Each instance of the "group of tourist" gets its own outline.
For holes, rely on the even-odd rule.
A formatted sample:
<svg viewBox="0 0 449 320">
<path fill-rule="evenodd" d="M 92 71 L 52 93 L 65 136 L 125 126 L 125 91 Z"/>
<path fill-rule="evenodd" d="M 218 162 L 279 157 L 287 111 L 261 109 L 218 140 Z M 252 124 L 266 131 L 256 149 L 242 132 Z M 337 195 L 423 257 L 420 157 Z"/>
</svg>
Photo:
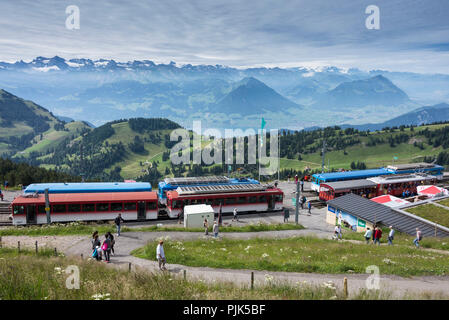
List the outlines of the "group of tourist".
<svg viewBox="0 0 449 320">
<path fill-rule="evenodd" d="M 367 244 L 369 244 L 371 240 L 373 244 L 381 245 L 380 244 L 380 240 L 382 237 L 382 229 L 379 227 L 375 225 L 373 230 L 369 229 L 368 227 L 364 235 L 365 240 Z M 414 245 L 418 248 L 420 247 L 420 242 L 422 239 L 422 232 L 418 229 L 420 228 L 416 228 L 416 237 L 413 241 Z M 388 237 L 387 241 L 388 245 L 393 245 L 394 235 L 395 237 L 395 231 L 393 227 L 394 226 L 389 226 L 389 230 Z"/>
<path fill-rule="evenodd" d="M 111 232 L 109 232 L 104 235 L 105 238 L 102 243 L 99 238 L 99 234 L 98 231 L 94 231 L 92 235 L 92 257 L 99 261 L 103 260 L 103 256 L 104 256 L 105 262 L 108 263 L 110 262 L 110 256 L 115 254 L 114 248 L 115 242 L 114 237 Z"/>
<path fill-rule="evenodd" d="M 215 219 L 212 229 L 212 233 L 213 232 L 215 238 L 218 238 L 219 229 L 219 225 Z M 205 234 L 207 237 L 209 230 L 209 223 L 207 219 L 208 218 L 205 218 L 203 224 L 203 226 L 205 230 Z"/>
</svg>

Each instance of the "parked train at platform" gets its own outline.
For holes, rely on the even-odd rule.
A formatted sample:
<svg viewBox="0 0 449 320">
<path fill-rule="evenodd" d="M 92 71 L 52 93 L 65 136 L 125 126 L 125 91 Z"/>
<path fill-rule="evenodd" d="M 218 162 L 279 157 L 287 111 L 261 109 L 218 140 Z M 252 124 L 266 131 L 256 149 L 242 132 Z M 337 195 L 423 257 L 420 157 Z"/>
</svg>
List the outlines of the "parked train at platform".
<svg viewBox="0 0 449 320">
<path fill-rule="evenodd" d="M 439 180 L 443 180 L 443 175 L 444 167 L 436 164 L 428 163 L 414 163 L 410 164 L 406 164 L 390 165 L 384 168 L 338 172 L 318 173 L 312 175 L 311 184 L 311 189 L 319 193 L 321 183 L 328 183 L 342 181 L 365 179 L 381 176 L 402 174 L 423 173 L 435 176 Z"/>
<path fill-rule="evenodd" d="M 331 200 L 349 193 L 356 194 L 370 199 L 379 196 L 388 194 L 398 197 L 408 197 L 417 195 L 417 186 L 425 184 L 434 184 L 439 180 L 436 176 L 419 173 L 413 174 L 404 174 L 388 175 L 356 180 L 341 181 L 326 183 L 321 183 L 319 191 L 319 199 L 322 201 L 326 201 Z"/>
<path fill-rule="evenodd" d="M 202 203 L 211 204 L 217 214 L 221 207 L 222 213 L 232 212 L 235 207 L 240 212 L 258 212 L 282 210 L 283 193 L 280 189 L 267 185 L 262 185 L 258 181 L 250 179 L 241 180 L 233 179 L 227 183 L 223 177 L 205 177 L 195 178 L 173 178 L 170 182 L 178 184 L 177 188 L 165 192 L 166 198 L 162 201 L 159 193 L 151 190 L 151 183 L 85 183 L 41 184 L 30 185 L 25 191 L 23 195 L 16 198 L 11 205 L 13 224 L 17 225 L 30 224 L 42 224 L 47 222 L 45 206 L 45 189 L 48 189 L 49 210 L 52 222 L 113 220 L 119 212 L 125 220 L 134 220 L 141 221 L 158 219 L 164 216 L 171 218 L 177 218 L 183 209 L 184 205 Z M 210 180 L 209 184 L 205 181 Z"/>
</svg>

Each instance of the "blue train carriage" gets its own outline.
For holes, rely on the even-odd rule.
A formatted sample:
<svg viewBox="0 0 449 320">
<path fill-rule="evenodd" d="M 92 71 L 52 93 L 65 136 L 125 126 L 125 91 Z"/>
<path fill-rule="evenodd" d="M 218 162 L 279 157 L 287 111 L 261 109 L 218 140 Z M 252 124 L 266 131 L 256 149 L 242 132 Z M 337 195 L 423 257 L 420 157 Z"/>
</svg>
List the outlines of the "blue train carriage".
<svg viewBox="0 0 449 320">
<path fill-rule="evenodd" d="M 152 191 L 152 185 L 148 182 L 135 182 L 131 183 L 119 182 L 82 182 L 80 183 L 48 183 L 32 184 L 27 187 L 24 191 L 25 194 L 30 194 L 34 193 L 41 194 L 45 192 L 45 188 L 49 190 L 49 194 L 83 193 L 99 193 L 122 192 L 147 192 Z"/>
<path fill-rule="evenodd" d="M 427 163 L 413 163 L 409 164 L 401 164 L 391 165 L 387 166 L 387 170 L 396 174 L 423 173 L 434 176 L 439 180 L 443 179 L 444 170 L 443 166 L 437 164 Z"/>
<path fill-rule="evenodd" d="M 229 178 L 225 176 L 206 176 L 202 177 L 188 177 L 166 178 L 158 184 L 158 193 L 159 199 L 161 203 L 166 203 L 167 192 L 176 190 L 178 187 L 189 186 L 199 186 L 222 185 L 230 185 L 253 184 L 259 184 L 259 181 L 253 179 L 247 178 Z"/>
<path fill-rule="evenodd" d="M 320 189 L 320 184 L 323 183 L 352 180 L 365 179 L 378 176 L 394 174 L 393 172 L 385 168 L 380 168 L 378 169 L 358 170 L 354 171 L 334 172 L 313 174 L 312 176 L 311 189 L 318 193 Z"/>
</svg>

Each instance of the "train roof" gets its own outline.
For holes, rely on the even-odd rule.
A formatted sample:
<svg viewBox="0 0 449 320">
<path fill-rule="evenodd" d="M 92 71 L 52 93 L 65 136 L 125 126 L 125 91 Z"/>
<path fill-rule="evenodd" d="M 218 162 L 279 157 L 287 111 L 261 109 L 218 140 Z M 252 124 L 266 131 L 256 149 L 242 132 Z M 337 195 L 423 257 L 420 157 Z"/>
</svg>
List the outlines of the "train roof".
<svg viewBox="0 0 449 320">
<path fill-rule="evenodd" d="M 378 169 L 374 169 L 360 170 L 352 171 L 336 172 L 322 173 L 314 174 L 313 176 L 324 180 L 329 179 L 356 179 L 360 178 L 373 177 L 375 176 L 391 174 L 391 172 L 384 168 L 380 168 Z"/>
<path fill-rule="evenodd" d="M 44 193 L 47 188 L 49 189 L 49 193 L 85 193 L 118 192 L 137 192 L 152 191 L 151 183 L 145 182 L 137 182 L 133 183 L 115 182 L 83 182 L 81 183 L 52 183 L 32 184 L 27 187 L 24 192 L 27 193 Z"/>
<path fill-rule="evenodd" d="M 239 184 L 254 184 L 254 183 L 258 184 L 259 182 L 256 180 L 248 178 L 229 178 L 225 176 L 207 176 L 203 177 L 183 177 L 169 178 L 165 178 L 164 181 L 159 182 L 159 188 L 167 187 L 172 188 L 179 186 L 192 185 L 208 185 Z"/>
<path fill-rule="evenodd" d="M 167 191 L 167 197 L 188 196 L 214 195 L 231 195 L 237 193 L 247 193 L 247 194 L 260 192 L 265 191 L 263 192 L 278 193 L 283 191 L 278 188 L 274 188 L 269 186 L 257 184 L 251 185 L 229 185 L 217 186 L 195 187 L 180 187 L 176 189 L 176 191 Z"/>
<path fill-rule="evenodd" d="M 411 174 L 402 174 L 390 175 L 380 176 L 369 178 L 367 179 L 369 180 L 376 183 L 377 184 L 392 184 L 397 183 L 410 182 L 436 179 L 436 177 L 435 176 L 419 173 L 415 173 Z"/>
<path fill-rule="evenodd" d="M 116 202 L 125 201 L 150 201 L 157 200 L 157 196 L 156 192 L 129 192 L 125 193 L 113 192 L 108 193 L 79 193 L 49 194 L 49 199 L 50 203 L 79 202 L 111 202 L 118 201 Z M 42 194 L 33 195 L 35 194 L 24 194 L 14 199 L 13 204 L 18 204 L 45 203 L 45 196 Z"/>
<path fill-rule="evenodd" d="M 422 169 L 439 168 L 443 168 L 443 167 L 437 164 L 427 163 L 422 162 L 420 163 L 403 164 L 389 165 L 388 164 L 387 169 L 398 171 L 403 170 L 417 170 Z"/>
<path fill-rule="evenodd" d="M 378 185 L 377 184 L 369 180 L 365 179 L 359 179 L 357 180 L 338 181 L 336 182 L 322 183 L 325 185 L 331 188 L 336 191 L 341 190 L 358 188 L 371 187 L 375 187 Z"/>
</svg>

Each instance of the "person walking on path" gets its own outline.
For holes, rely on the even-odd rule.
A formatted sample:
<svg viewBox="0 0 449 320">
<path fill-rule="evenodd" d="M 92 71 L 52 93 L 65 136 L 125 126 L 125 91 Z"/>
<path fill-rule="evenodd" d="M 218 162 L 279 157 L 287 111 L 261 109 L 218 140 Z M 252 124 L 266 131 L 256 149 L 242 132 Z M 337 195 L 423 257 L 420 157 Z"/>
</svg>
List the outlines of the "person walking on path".
<svg viewBox="0 0 449 320">
<path fill-rule="evenodd" d="M 302 178 L 300 182 L 301 190 L 301 192 L 304 192 L 304 178 Z"/>
<path fill-rule="evenodd" d="M 298 175 L 295 175 L 295 183 L 297 186 L 298 182 Z"/>
<path fill-rule="evenodd" d="M 308 202 L 308 215 L 311 215 L 311 211 L 312 207 L 310 199 Z"/>
<path fill-rule="evenodd" d="M 233 220 L 231 221 L 237 221 L 238 223 L 238 215 L 237 210 L 238 209 L 234 208 L 233 213 Z"/>
<path fill-rule="evenodd" d="M 92 257 L 96 259 L 98 261 L 102 260 L 100 248 L 101 244 L 100 240 L 98 238 L 98 231 L 96 231 L 93 233 L 92 246 Z"/>
<path fill-rule="evenodd" d="M 366 244 L 369 244 L 373 231 L 369 228 L 368 227 L 364 235 L 366 242 Z"/>
<path fill-rule="evenodd" d="M 207 237 L 208 233 L 208 222 L 207 218 L 205 218 L 203 224 L 203 226 L 205 230 L 205 234 Z"/>
<path fill-rule="evenodd" d="M 218 236 L 219 231 L 219 227 L 216 221 L 214 221 L 213 228 L 214 237 L 217 238 Z"/>
<path fill-rule="evenodd" d="M 334 229 L 334 236 L 333 238 L 337 240 L 339 239 L 342 240 L 342 233 L 341 226 L 337 224 Z"/>
<path fill-rule="evenodd" d="M 420 242 L 422 239 L 422 234 L 420 230 L 418 229 L 420 228 L 416 228 L 416 237 L 413 241 L 413 242 L 418 249 L 420 246 Z"/>
<path fill-rule="evenodd" d="M 108 263 L 110 262 L 111 245 L 111 241 L 107 234 L 105 234 L 105 240 L 104 240 L 101 248 L 104 253 L 105 258 L 105 262 Z"/>
<path fill-rule="evenodd" d="M 288 184 L 290 181 L 291 175 L 289 173 L 288 178 Z"/>
<path fill-rule="evenodd" d="M 163 240 L 160 240 L 156 250 L 159 267 L 160 270 L 166 270 L 165 266 L 166 262 L 165 252 L 164 251 L 163 244 Z"/>
<path fill-rule="evenodd" d="M 375 234 L 375 235 L 374 243 L 378 243 L 376 244 L 380 245 L 380 240 L 382 236 L 382 229 L 380 227 L 376 227 Z"/>
<path fill-rule="evenodd" d="M 388 235 L 388 245 L 393 245 L 393 243 L 395 231 L 391 225 L 390 228 L 389 226 L 390 231 Z"/>
<path fill-rule="evenodd" d="M 219 211 L 218 216 L 218 223 L 221 227 L 222 223 L 222 203 L 220 203 Z"/>
<path fill-rule="evenodd" d="M 301 201 L 301 209 L 303 210 L 304 209 L 304 205 L 307 201 L 307 198 L 304 196 L 302 196 Z"/>
<path fill-rule="evenodd" d="M 373 226 L 372 235 L 372 241 L 374 245 L 375 237 L 375 232 L 377 228 L 377 226 L 375 225 Z"/>
<path fill-rule="evenodd" d="M 284 211 L 284 223 L 287 222 L 288 224 L 288 220 L 290 215 L 289 213 L 289 209 L 285 208 Z"/>
<path fill-rule="evenodd" d="M 114 248 L 115 242 L 114 237 L 110 231 L 109 233 L 108 231 L 107 236 L 110 240 L 111 244 L 110 245 L 111 254 L 114 256 L 115 255 L 115 251 Z"/>
<path fill-rule="evenodd" d="M 114 221 L 116 225 L 117 232 L 117 236 L 120 236 L 121 224 L 123 222 L 125 222 L 125 220 L 121 217 L 121 213 L 119 213 L 117 217 L 116 217 Z"/>
</svg>

